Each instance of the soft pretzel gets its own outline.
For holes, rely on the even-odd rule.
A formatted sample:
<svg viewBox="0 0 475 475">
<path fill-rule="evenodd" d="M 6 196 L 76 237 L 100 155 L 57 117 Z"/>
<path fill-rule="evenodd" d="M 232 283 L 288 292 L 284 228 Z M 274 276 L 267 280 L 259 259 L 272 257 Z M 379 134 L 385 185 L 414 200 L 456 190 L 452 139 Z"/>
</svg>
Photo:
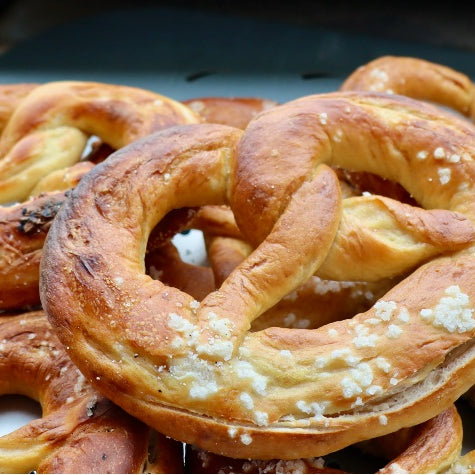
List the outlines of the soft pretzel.
<svg viewBox="0 0 475 475">
<path fill-rule="evenodd" d="M 471 474 L 475 473 L 475 449 L 458 458 L 454 463 L 446 473 L 467 473 Z"/>
<path fill-rule="evenodd" d="M 416 426 L 403 429 L 391 434 L 367 441 L 360 448 L 361 466 L 376 466 L 376 461 L 369 463 L 366 459 L 370 458 L 372 453 L 380 459 L 389 461 L 375 473 L 445 473 L 455 461 L 459 461 L 462 447 L 463 431 L 461 420 L 456 408 L 452 405 L 440 414 L 429 420 Z M 344 460 L 344 455 L 332 454 L 324 458 L 320 457 L 292 460 L 259 460 L 237 459 L 221 456 L 193 447 L 186 447 L 186 465 L 189 473 L 345 473 L 341 467 L 337 469 L 331 467 L 330 462 L 339 459 L 347 470 L 351 468 L 349 463 Z M 368 446 L 371 446 L 371 454 L 368 454 Z M 358 473 L 352 469 L 350 473 Z"/>
<path fill-rule="evenodd" d="M 180 226 L 188 228 L 196 228 L 204 232 L 210 267 L 195 266 L 182 262 L 179 253 L 171 244 L 161 247 L 164 240 L 164 229 L 170 230 L 169 237 L 177 231 L 177 225 L 171 226 L 169 215 L 152 232 L 151 241 L 155 242 L 158 234 L 158 245 L 149 246 L 154 250 L 147 254 L 148 267 L 153 278 L 160 278 L 163 282 L 186 292 L 199 301 L 210 292 L 220 286 L 234 268 L 242 262 L 252 251 L 252 247 L 245 241 L 236 224 L 231 209 L 227 206 L 208 205 L 195 210 L 188 210 L 189 216 L 187 220 L 181 219 Z M 375 283 L 326 281 L 313 276 L 310 280 L 283 299 L 253 322 L 252 329 L 259 330 L 272 326 L 284 326 L 292 328 L 314 328 L 335 320 L 345 318 L 364 310 L 395 283 L 390 280 Z M 257 98 L 204 97 L 183 101 L 208 122 L 228 125 L 244 129 L 257 114 L 276 106 L 278 102 Z M 346 170 L 337 170 L 340 176 L 343 197 L 355 196 L 355 193 L 368 190 L 377 191 L 384 189 L 385 195 L 410 202 L 406 192 L 400 185 L 383 180 L 379 176 L 364 174 L 353 174 Z M 170 215 L 183 215 L 183 209 Z"/>
<path fill-rule="evenodd" d="M 39 304 L 38 275 L 43 241 L 50 223 L 60 205 L 66 198 L 64 193 L 50 193 L 72 187 L 93 167 L 91 161 L 79 162 L 89 137 L 99 137 L 110 148 L 119 148 L 130 141 L 173 124 L 200 122 L 200 118 L 184 105 L 166 97 L 141 89 L 90 82 L 53 82 L 31 88 L 28 95 L 18 101 L 0 138 L 0 201 L 21 200 L 22 204 L 0 208 L 2 216 L 0 238 L 4 243 L 0 257 L 0 308 L 5 309 Z"/>
<path fill-rule="evenodd" d="M 186 100 L 182 102 L 189 107 L 207 122 L 226 125 L 244 129 L 250 121 L 260 112 L 275 107 L 278 103 L 273 100 L 256 97 L 200 97 Z"/>
<path fill-rule="evenodd" d="M 39 304 L 39 266 L 45 238 L 49 230 L 51 223 L 60 207 L 67 199 L 65 192 L 54 192 L 43 194 L 26 202 L 9 206 L 0 207 L 0 240 L 1 244 L 0 257 L 0 309 L 10 309 L 30 306 Z"/>
<path fill-rule="evenodd" d="M 69 167 L 54 171 L 48 174 L 39 180 L 35 186 L 31 191 L 31 197 L 39 196 L 43 193 L 46 193 L 54 191 L 66 191 L 76 186 L 85 174 L 89 172 L 93 167 L 94 163 L 90 161 L 81 161 Z"/>
<path fill-rule="evenodd" d="M 465 116 L 475 120 L 475 87 L 470 78 L 466 75 L 449 67 L 419 58 L 400 56 L 382 56 L 359 67 L 344 81 L 339 90 L 344 91 L 374 91 L 395 94 L 400 94 L 417 99 L 433 102 L 447 107 Z"/>
<path fill-rule="evenodd" d="M 33 471 L 43 473 L 137 473 L 151 469 L 156 473 L 179 473 L 183 471 L 181 444 L 169 440 L 160 434 L 153 434 L 146 425 L 131 417 L 98 393 L 70 361 L 64 348 L 56 337 L 43 311 L 39 311 L 3 317 L 0 322 L 0 394 L 23 394 L 39 401 L 42 408 L 42 417 L 0 438 L 0 473 L 27 473 Z M 156 456 L 154 461 L 148 454 L 149 446 Z"/>
<path fill-rule="evenodd" d="M 17 108 L 20 103 L 38 84 L 32 83 L 19 83 L 15 84 L 10 84 L 0 85 L 0 133 L 4 129 L 13 112 Z"/>
<path fill-rule="evenodd" d="M 52 171 L 71 165 L 80 160 L 88 136 L 96 136 L 113 148 L 117 149 L 138 138 L 171 125 L 183 123 L 197 123 L 200 117 L 184 105 L 169 98 L 147 90 L 125 86 L 94 82 L 72 81 L 60 81 L 47 83 L 33 88 L 13 112 L 0 137 L 0 202 L 22 201 L 28 198 L 32 189 L 40 178 Z"/>
<path fill-rule="evenodd" d="M 172 127 L 120 149 L 86 175 L 58 214 L 47 237 L 41 266 L 40 297 L 51 321 L 76 364 L 100 390 L 124 409 L 174 438 L 223 455 L 243 458 L 288 459 L 322 455 L 354 443 L 426 421 L 446 408 L 473 384 L 475 323 L 472 306 L 474 296 L 473 224 L 475 131 L 469 123 L 430 106 L 399 96 L 352 93 L 334 93 L 298 99 L 260 114 L 244 130 L 208 124 Z M 172 209 L 230 202 L 241 231 L 259 246 L 217 289 L 201 302 L 144 274 L 143 259 L 150 230 Z M 409 249 L 442 245 L 431 258 L 424 250 L 403 270 L 410 274 L 365 313 L 312 330 L 272 328 L 250 334 L 250 323 L 284 296 L 323 268 L 329 257 L 349 253 L 357 263 L 337 269 L 342 278 L 352 278 L 371 255 L 370 246 L 379 239 L 379 227 L 383 234 L 369 275 L 385 275 Z M 375 173 L 402 184 L 426 210 L 371 196 L 359 196 L 360 206 L 341 202 L 338 178 L 327 164 Z M 441 149 L 449 159 L 435 157 Z M 363 212 L 364 203 L 369 203 L 369 215 Z M 390 206 L 374 206 L 375 199 Z M 366 251 L 359 262 L 357 250 Z M 366 226 L 373 226 L 372 235 L 366 233 Z"/>
</svg>

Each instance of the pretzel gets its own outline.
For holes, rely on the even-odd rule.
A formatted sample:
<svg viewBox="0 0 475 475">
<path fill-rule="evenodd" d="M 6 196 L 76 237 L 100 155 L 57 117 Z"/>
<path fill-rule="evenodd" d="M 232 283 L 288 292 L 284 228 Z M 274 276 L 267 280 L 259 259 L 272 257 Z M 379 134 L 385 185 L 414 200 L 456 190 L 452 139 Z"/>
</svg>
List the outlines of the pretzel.
<svg viewBox="0 0 475 475">
<path fill-rule="evenodd" d="M 417 99 L 428 101 L 445 106 L 473 120 L 475 119 L 475 88 L 470 78 L 466 75 L 449 67 L 419 58 L 400 56 L 382 56 L 359 67 L 344 81 L 339 90 L 344 91 L 375 91 L 403 95 Z"/>
<path fill-rule="evenodd" d="M 450 470 L 446 473 L 475 473 L 475 450 L 472 450 L 459 458 L 450 468 Z"/>
<path fill-rule="evenodd" d="M 0 132 L 4 129 L 13 112 L 17 108 L 20 103 L 38 84 L 32 83 L 20 83 L 16 84 L 12 84 L 0 85 Z"/>
<path fill-rule="evenodd" d="M 425 422 L 376 439 L 366 441 L 359 447 L 362 459 L 371 458 L 366 447 L 371 446 L 371 453 L 381 459 L 390 460 L 375 473 L 445 473 L 455 461 L 459 462 L 462 445 L 463 432 L 461 419 L 454 404 L 440 414 Z M 320 457 L 294 460 L 253 460 L 224 457 L 202 450 L 197 447 L 186 447 L 186 466 L 189 473 L 347 473 L 340 468 L 331 468 L 330 462 L 335 460 L 346 463 L 346 468 L 350 467 L 350 463 L 344 460 L 345 454 L 331 454 L 324 458 Z M 367 466 L 371 465 L 363 460 L 360 465 Z M 353 470 L 349 473 L 357 473 Z"/>
<path fill-rule="evenodd" d="M 275 107 L 278 103 L 272 100 L 255 97 L 200 97 L 186 100 L 182 102 L 189 107 L 196 113 L 202 117 L 206 122 L 227 125 L 239 128 L 244 129 L 247 125 L 258 113 Z"/>
<path fill-rule="evenodd" d="M 173 100 L 152 92 L 135 88 L 90 82 L 65 82 L 48 83 L 29 88 L 29 94 L 16 101 L 8 110 L 10 115 L 0 141 L 0 203 L 18 199 L 22 204 L 0 208 L 1 239 L 4 243 L 0 257 L 0 308 L 7 309 L 39 304 L 38 285 L 39 261 L 44 238 L 56 211 L 66 198 L 64 193 L 50 194 L 50 192 L 64 190 L 74 186 L 93 165 L 90 161 L 79 162 L 90 137 L 98 137 L 110 148 L 118 148 L 139 137 L 173 124 L 198 122 L 202 120 L 185 106 Z"/>
<path fill-rule="evenodd" d="M 42 408 L 42 417 L 31 422 L 0 438 L 0 473 L 27 473 L 31 471 L 43 473 L 139 473 L 144 469 L 153 469 L 157 473 L 178 473 L 182 471 L 182 446 L 158 434 L 153 434 L 146 425 L 133 418 L 99 394 L 73 365 L 49 324 L 44 312 L 37 311 L 23 314 L 4 316 L 0 321 L 0 394 L 23 394 L 39 401 Z M 157 456 L 155 461 L 148 455 L 149 446 Z"/>
<path fill-rule="evenodd" d="M 473 263 L 473 164 L 470 157 L 475 151 L 475 133 L 471 125 L 433 107 L 406 98 L 374 94 L 336 93 L 304 97 L 262 113 L 243 131 L 225 126 L 205 124 L 172 127 L 120 149 L 86 175 L 60 210 L 47 236 L 41 265 L 40 294 L 44 308 L 74 362 L 93 383 L 100 376 L 100 391 L 121 407 L 171 437 L 216 453 L 240 458 L 289 459 L 323 455 L 354 443 L 428 420 L 448 407 L 473 384 L 475 323 L 470 305 L 474 292 L 471 282 Z M 216 291 L 199 303 L 190 296 L 145 275 L 143 261 L 149 232 L 171 209 L 229 202 L 244 236 L 259 245 Z M 424 251 L 405 261 L 409 275 L 365 313 L 312 330 L 271 328 L 261 332 L 248 332 L 251 322 L 289 292 L 323 269 L 331 255 L 336 262 L 359 242 L 361 250 L 379 240 L 378 228 L 367 234 L 367 224 L 384 226 L 374 265 L 360 274 L 380 277 L 394 272 L 394 262 L 416 247 L 439 247 L 431 257 Z M 378 173 L 403 185 L 426 210 L 378 197 L 364 196 L 341 201 L 338 178 L 326 164 Z M 354 278 L 362 261 L 332 270 L 344 278 Z M 451 160 L 438 161 L 431 153 L 441 148 Z M 374 208 L 375 200 L 389 205 Z M 362 212 L 368 202 L 369 215 Z"/>
<path fill-rule="evenodd" d="M 203 232 L 211 268 L 202 266 L 195 266 L 182 262 L 179 253 L 170 242 L 162 247 L 163 243 L 179 230 L 176 222 L 172 226 L 168 216 L 152 232 L 148 245 L 154 250 L 147 254 L 147 267 L 151 276 L 188 293 L 199 300 L 221 285 L 233 269 L 251 253 L 252 247 L 245 241 L 236 224 L 232 212 L 228 206 L 208 205 L 192 211 L 188 209 L 188 218 L 180 221 L 181 228 L 195 228 Z M 338 319 L 348 317 L 357 312 L 366 310 L 393 282 L 365 283 L 324 281 L 314 276 L 253 322 L 252 330 L 258 330 L 273 326 L 284 326 L 292 328 L 313 328 Z M 275 101 L 257 98 L 240 98 L 206 97 L 187 100 L 185 104 L 201 115 L 206 122 L 228 125 L 244 129 L 256 115 L 277 105 Z M 387 195 L 409 202 L 404 189 L 396 184 L 390 183 L 393 189 L 389 190 L 387 180 L 382 182 L 378 176 L 364 176 L 343 170 L 337 170 L 340 174 L 342 193 L 345 197 L 354 196 L 357 191 L 381 189 L 383 187 Z M 180 210 L 172 216 L 179 214 L 181 219 L 184 211 Z M 167 237 L 164 230 L 170 230 Z"/>
<path fill-rule="evenodd" d="M 449 67 L 418 58 L 399 56 L 382 56 L 358 68 L 346 79 L 339 89 L 343 91 L 378 91 L 393 94 L 399 94 L 417 99 L 429 101 L 449 108 L 470 119 L 475 121 L 475 86 L 468 76 Z M 360 188 L 372 183 L 375 178 L 363 173 L 353 173 L 350 178 L 352 182 L 359 182 Z M 383 187 L 387 190 L 389 184 L 385 183 Z M 472 391 L 466 397 L 471 398 Z"/>
<path fill-rule="evenodd" d="M 219 284 L 234 267 L 244 259 L 243 251 L 249 253 L 249 246 L 242 240 L 242 236 L 236 225 L 232 212 L 228 206 L 207 205 L 200 208 L 173 211 L 153 230 L 149 240 L 149 251 L 146 257 L 146 266 L 151 276 L 188 293 L 198 300 L 202 300 L 205 296 L 216 288 L 215 276 Z M 183 101 L 183 103 L 203 118 L 205 122 L 227 125 L 243 129 L 259 113 L 277 105 L 276 101 L 254 97 L 200 97 Z M 208 251 L 212 267 L 198 266 L 183 262 L 178 251 L 169 240 L 175 233 L 194 228 L 205 232 L 207 236 L 213 235 Z"/>
<path fill-rule="evenodd" d="M 0 187 L 0 202 L 22 201 L 28 198 L 32 189 L 40 178 L 52 171 L 71 165 L 80 160 L 88 136 L 96 136 L 113 148 L 117 149 L 138 138 L 168 126 L 183 123 L 196 123 L 201 119 L 188 108 L 179 102 L 153 92 L 137 88 L 94 82 L 72 81 L 61 81 L 47 83 L 33 88 L 13 112 L 0 138 Z"/>
</svg>

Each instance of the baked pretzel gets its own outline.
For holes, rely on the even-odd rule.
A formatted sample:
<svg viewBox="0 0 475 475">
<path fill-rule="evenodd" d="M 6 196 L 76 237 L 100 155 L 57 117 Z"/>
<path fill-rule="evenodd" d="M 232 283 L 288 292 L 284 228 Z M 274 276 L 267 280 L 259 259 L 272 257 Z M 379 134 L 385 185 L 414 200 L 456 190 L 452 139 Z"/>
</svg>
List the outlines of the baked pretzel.
<svg viewBox="0 0 475 475">
<path fill-rule="evenodd" d="M 139 473 L 150 470 L 154 473 L 183 473 L 182 446 L 160 434 L 154 433 L 144 424 L 135 419 L 107 400 L 94 389 L 69 359 L 65 350 L 55 335 L 43 311 L 2 317 L 0 321 L 0 394 L 22 394 L 40 401 L 43 416 L 0 438 L 0 473 L 27 473 L 33 471 L 41 473 Z"/>
<path fill-rule="evenodd" d="M 440 414 L 429 420 L 416 426 L 402 429 L 398 432 L 367 441 L 359 447 L 362 466 L 376 466 L 376 461 L 368 462 L 373 454 L 379 459 L 390 460 L 375 473 L 445 473 L 455 461 L 459 461 L 462 445 L 463 431 L 461 419 L 454 404 Z M 350 464 L 344 460 L 345 454 L 331 454 L 327 457 L 321 457 L 291 460 L 259 460 L 237 459 L 220 456 L 192 446 L 186 448 L 186 468 L 189 473 L 348 473 L 343 471 L 341 464 L 348 470 Z M 338 468 L 332 468 L 333 464 L 339 460 Z M 350 473 L 356 473 L 353 468 Z M 368 446 L 371 450 L 368 454 Z"/>
<path fill-rule="evenodd" d="M 117 149 L 140 137 L 169 126 L 182 123 L 195 123 L 199 121 L 199 116 L 179 102 L 153 92 L 137 88 L 94 82 L 70 81 L 49 82 L 33 88 L 13 112 L 0 137 L 0 186 L 0 203 L 26 200 L 39 179 L 50 172 L 71 165 L 80 160 L 89 136 L 96 136 L 113 148 Z"/>
<path fill-rule="evenodd" d="M 110 148 L 119 148 L 133 140 L 173 124 L 198 122 L 202 120 L 185 106 L 173 100 L 149 91 L 130 87 L 88 82 L 53 82 L 31 88 L 30 93 L 17 103 L 0 138 L 0 201 L 21 200 L 22 204 L 0 208 L 0 238 L 4 244 L 0 257 L 0 309 L 7 309 L 39 304 L 38 285 L 39 262 L 44 238 L 56 211 L 66 198 L 64 193 L 50 193 L 57 190 L 66 190 L 76 184 L 92 167 L 91 161 L 79 162 L 90 137 L 98 137 Z"/>
<path fill-rule="evenodd" d="M 288 459 L 323 455 L 354 443 L 429 420 L 446 408 L 473 384 L 475 321 L 472 317 L 473 226 L 475 130 L 469 123 L 428 105 L 399 96 L 351 93 L 333 93 L 302 98 L 261 113 L 245 130 L 211 124 L 177 126 L 147 137 L 117 151 L 83 178 L 55 219 L 46 240 L 41 267 L 40 292 L 44 308 L 75 363 L 105 395 L 132 414 L 174 438 L 220 454 L 241 458 Z M 217 290 L 201 302 L 144 274 L 143 260 L 151 228 L 172 209 L 229 202 L 244 237 L 258 246 Z M 434 245 L 438 251 L 415 253 L 403 271 L 410 274 L 365 313 L 312 330 L 272 328 L 252 333 L 248 331 L 252 321 L 316 272 L 335 273 L 343 278 L 387 276 L 404 255 Z M 376 173 L 402 184 L 426 210 L 372 195 L 340 201 L 339 180 L 327 164 Z M 348 253 L 348 265 L 324 266 L 328 260 L 339 261 Z M 432 154 L 442 149 L 449 159 L 441 161 Z M 373 244 L 377 258 L 368 265 Z"/>
<path fill-rule="evenodd" d="M 169 215 L 152 232 L 148 246 L 153 250 L 147 254 L 147 267 L 151 276 L 188 293 L 199 300 L 221 285 L 235 267 L 241 263 L 252 251 L 252 247 L 245 241 L 236 224 L 231 209 L 227 206 L 208 205 L 188 211 L 188 219 L 182 220 L 183 210 L 170 213 L 174 217 L 180 215 L 179 229 L 194 228 L 201 230 L 204 234 L 210 267 L 192 265 L 182 261 L 178 251 L 170 242 L 162 247 L 163 243 L 179 230 L 176 224 L 171 225 Z M 345 318 L 364 310 L 395 283 L 389 280 L 376 283 L 322 281 L 318 277 L 314 277 L 283 299 L 253 322 L 252 326 L 253 330 L 260 330 L 272 326 L 283 326 L 293 328 L 314 328 L 338 319 Z M 206 122 L 223 124 L 244 129 L 257 114 L 276 106 L 277 102 L 259 98 L 240 98 L 206 97 L 187 100 L 185 104 L 201 115 Z M 377 176 L 354 174 L 344 170 L 337 170 L 340 174 L 342 196 L 349 197 L 364 191 L 384 189 L 386 195 L 400 200 L 411 201 L 402 193 L 407 193 L 401 186 L 381 179 Z M 169 230 L 169 234 L 165 237 L 165 230 Z"/>
<path fill-rule="evenodd" d="M 216 282 L 221 282 L 224 278 L 245 256 L 240 252 L 248 248 L 234 220 L 232 212 L 228 206 L 208 205 L 203 207 L 172 212 L 153 230 L 149 240 L 149 251 L 146 257 L 146 266 L 151 276 L 188 293 L 198 300 L 202 300 L 208 293 L 216 289 Z M 186 105 L 203 118 L 205 122 L 227 125 L 243 129 L 259 113 L 277 105 L 276 101 L 254 97 L 200 97 L 182 101 Z M 190 264 L 182 261 L 179 252 L 169 240 L 177 232 L 195 228 L 204 231 L 209 236 L 214 236 L 208 250 L 210 255 L 211 267 Z M 214 280 L 217 275 L 218 281 Z"/>
<path fill-rule="evenodd" d="M 450 470 L 446 473 L 475 473 L 475 450 L 472 450 L 459 458 L 450 468 Z"/>
<path fill-rule="evenodd" d="M 202 117 L 206 122 L 227 125 L 239 128 L 244 129 L 250 121 L 258 114 L 263 111 L 274 107 L 279 104 L 273 100 L 254 97 L 200 97 L 186 100 L 182 102 L 189 107 L 196 113 Z"/>
<path fill-rule="evenodd" d="M 20 103 L 38 84 L 32 83 L 20 83 L 16 84 L 12 84 L 0 85 L 0 133 L 4 129 L 13 112 L 17 108 Z"/>
<path fill-rule="evenodd" d="M 382 56 L 359 67 L 344 81 L 339 90 L 344 91 L 373 91 L 404 95 L 413 98 L 428 101 L 445 106 L 475 121 L 475 87 L 470 78 L 466 75 L 449 67 L 419 58 L 400 56 Z"/>
</svg>

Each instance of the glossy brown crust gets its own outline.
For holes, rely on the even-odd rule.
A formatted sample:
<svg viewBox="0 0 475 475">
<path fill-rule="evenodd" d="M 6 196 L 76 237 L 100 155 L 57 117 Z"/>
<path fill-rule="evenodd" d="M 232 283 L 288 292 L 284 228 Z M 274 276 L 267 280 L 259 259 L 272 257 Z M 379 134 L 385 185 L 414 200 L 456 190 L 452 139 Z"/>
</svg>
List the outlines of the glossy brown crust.
<svg viewBox="0 0 475 475">
<path fill-rule="evenodd" d="M 368 91 L 383 92 L 402 95 L 439 104 L 450 108 L 467 117 L 475 118 L 474 111 L 475 88 L 470 78 L 465 74 L 449 67 L 419 58 L 400 56 L 382 56 L 359 67 L 345 80 L 339 90 L 344 91 Z"/>
<path fill-rule="evenodd" d="M 30 196 L 34 197 L 43 193 L 47 193 L 53 191 L 66 191 L 76 186 L 86 173 L 88 173 L 93 168 L 94 163 L 90 161 L 81 161 L 67 168 L 55 171 L 47 175 L 40 180 L 32 191 Z"/>
<path fill-rule="evenodd" d="M 73 188 L 87 172 L 91 170 L 94 165 L 90 162 L 79 162 L 74 166 L 47 176 L 42 180 L 34 191 L 35 196 L 25 202 L 9 206 L 0 207 L 0 309 L 16 309 L 39 304 L 39 265 L 42 253 L 43 244 L 51 223 L 60 207 L 67 198 L 67 190 Z M 53 192 L 48 190 L 59 190 Z"/>
<path fill-rule="evenodd" d="M 443 473 L 447 471 L 455 460 L 459 458 L 462 448 L 463 431 L 462 422 L 455 406 L 452 405 L 447 409 L 428 421 L 409 429 L 409 439 L 407 445 L 402 452 L 394 456 L 391 461 L 376 473 L 394 473 L 402 470 L 408 473 Z M 383 437 L 387 440 L 378 441 L 381 444 L 390 447 L 392 443 L 391 434 Z"/>
<path fill-rule="evenodd" d="M 32 189 L 45 174 L 71 165 L 80 160 L 87 138 L 91 136 L 96 136 L 113 149 L 117 149 L 135 140 L 148 134 L 176 124 L 201 122 L 201 118 L 183 104 L 165 96 L 143 89 L 104 83 L 80 81 L 58 81 L 35 86 L 28 95 L 18 103 L 5 126 L 0 139 L 0 202 L 5 203 L 27 199 Z M 72 154 L 70 142 L 74 142 L 77 146 Z"/>
<path fill-rule="evenodd" d="M 152 278 L 160 280 L 165 284 L 176 288 L 190 295 L 197 300 L 200 301 L 216 288 L 213 272 L 210 267 L 192 264 L 183 261 L 176 247 L 171 243 L 167 243 L 156 249 L 147 253 L 145 261 L 147 272 Z"/>
<path fill-rule="evenodd" d="M 144 424 L 133 418 L 99 394 L 86 380 L 70 361 L 64 348 L 55 335 L 44 313 L 40 311 L 3 317 L 0 322 L 0 394 L 23 394 L 40 401 L 43 416 L 0 438 L 0 465 L 2 473 L 27 473 L 32 470 L 41 473 L 140 473 L 147 464 L 151 430 Z M 180 466 L 181 456 L 181 444 L 176 443 L 174 448 L 164 436 L 157 436 L 153 441 L 153 446 L 160 456 L 153 463 L 157 473 L 175 473 Z M 170 450 L 170 454 L 160 459 L 162 450 Z"/>
<path fill-rule="evenodd" d="M 4 129 L 12 114 L 19 104 L 32 90 L 38 86 L 38 84 L 32 83 L 19 83 L 17 84 L 12 84 L 0 85 L 0 133 Z"/>
<path fill-rule="evenodd" d="M 354 443 L 426 421 L 448 407 L 473 384 L 475 361 L 473 303 L 475 296 L 475 260 L 473 256 L 474 180 L 475 131 L 470 124 L 423 103 L 381 94 L 332 93 L 299 99 L 260 114 L 244 131 L 219 125 L 203 124 L 171 128 L 125 147 L 94 168 L 73 191 L 73 197 L 59 212 L 47 237 L 39 287 L 43 304 L 62 341 L 71 348 L 71 356 L 92 381 L 100 375 L 100 390 L 123 408 L 172 437 L 220 454 L 242 458 L 289 459 L 322 455 Z M 379 274 L 417 247 L 432 246 L 438 233 L 443 239 L 443 255 L 419 256 L 405 272 L 413 271 L 365 313 L 312 330 L 273 328 L 249 333 L 252 321 L 316 272 L 330 255 L 344 255 L 356 243 L 363 250 L 376 241 L 358 233 L 375 223 L 386 249 L 396 254 L 384 255 L 379 247 L 374 271 Z M 226 280 L 221 287 L 198 303 L 189 295 L 166 286 L 144 274 L 143 260 L 150 229 L 173 208 L 230 203 L 239 226 L 260 245 Z M 339 179 L 328 165 L 372 172 L 402 184 L 429 213 L 403 205 L 373 206 L 389 202 L 376 196 L 353 198 L 341 200 Z M 361 263 L 339 268 L 343 276 Z M 465 244 L 456 240 L 465 233 Z M 387 231 L 392 238 L 384 242 Z"/>
<path fill-rule="evenodd" d="M 279 104 L 273 100 L 254 97 L 200 97 L 186 100 L 182 102 L 189 107 L 207 122 L 232 126 L 237 128 L 244 129 L 250 121 L 260 112 L 274 107 Z"/>
<path fill-rule="evenodd" d="M 5 102 L 5 115 L 9 119 L 0 138 L 0 196 L 0 202 L 20 201 L 25 204 L 0 207 L 0 239 L 3 244 L 0 259 L 0 310 L 21 307 L 39 305 L 38 276 L 42 245 L 51 221 L 60 204 L 64 201 L 64 195 L 56 195 L 49 198 L 30 198 L 39 194 L 72 188 L 92 166 L 92 162 L 79 162 L 89 135 L 97 136 L 110 147 L 118 148 L 140 137 L 169 126 L 181 123 L 194 123 L 202 120 L 185 106 L 178 102 L 153 92 L 136 88 L 91 82 L 64 81 L 40 85 L 8 86 L 0 89 L 0 105 Z"/>
<path fill-rule="evenodd" d="M 429 420 L 416 426 L 401 430 L 376 439 L 366 441 L 360 446 L 362 463 L 373 454 L 390 461 L 375 473 L 445 473 L 461 454 L 463 433 L 461 420 L 456 408 L 452 405 L 440 414 Z M 220 456 L 200 449 L 196 447 L 187 447 L 186 454 L 186 462 L 187 470 L 191 473 L 348 473 L 341 470 L 336 470 L 328 467 L 325 458 L 300 459 L 287 461 L 278 459 L 272 460 L 244 460 Z"/>
<path fill-rule="evenodd" d="M 44 241 L 54 217 L 67 198 L 66 192 L 53 192 L 41 195 L 25 202 L 6 207 L 0 207 L 0 309 L 7 309 L 19 308 L 39 304 L 39 267 Z"/>
</svg>

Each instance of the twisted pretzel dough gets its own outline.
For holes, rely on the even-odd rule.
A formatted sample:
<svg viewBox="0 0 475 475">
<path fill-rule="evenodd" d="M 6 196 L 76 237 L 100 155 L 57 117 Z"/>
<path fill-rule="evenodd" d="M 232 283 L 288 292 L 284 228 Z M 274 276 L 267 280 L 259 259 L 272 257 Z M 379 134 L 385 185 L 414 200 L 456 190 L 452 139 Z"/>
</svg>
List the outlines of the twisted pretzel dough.
<svg viewBox="0 0 475 475">
<path fill-rule="evenodd" d="M 117 149 L 143 136 L 171 125 L 200 122 L 199 117 L 183 104 L 153 92 L 137 88 L 94 82 L 68 81 L 46 83 L 33 88 L 13 112 L 0 137 L 0 186 L 0 203 L 26 200 L 39 179 L 50 172 L 73 164 L 80 160 L 87 138 L 92 135 L 99 137 L 113 149 Z"/>
<path fill-rule="evenodd" d="M 454 110 L 465 116 L 475 120 L 475 88 L 470 78 L 466 75 L 449 67 L 418 58 L 399 56 L 383 56 L 361 66 L 350 75 L 343 83 L 339 90 L 346 91 L 373 91 L 404 95 L 413 98 L 428 101 L 442 105 Z"/>
<path fill-rule="evenodd" d="M 15 110 L 23 99 L 38 85 L 34 83 L 20 83 L 16 84 L 0 85 L 0 131 L 3 131 L 14 110 Z"/>
<path fill-rule="evenodd" d="M 96 167 L 80 182 L 54 221 L 45 243 L 40 282 L 41 301 L 72 358 L 94 385 L 99 375 L 101 391 L 124 409 L 172 437 L 224 455 L 243 458 L 288 459 L 322 455 L 354 443 L 428 420 L 450 405 L 473 384 L 475 323 L 471 302 L 475 296 L 473 269 L 474 170 L 475 134 L 471 125 L 422 102 L 376 94 L 335 93 L 299 99 L 260 114 L 245 130 L 208 124 L 173 127 L 122 148 Z M 153 226 L 172 209 L 229 202 L 245 237 L 261 243 L 218 289 L 198 304 L 192 297 L 145 276 L 143 260 L 148 237 Z M 367 225 L 384 227 L 382 239 L 368 276 L 392 274 L 396 260 L 418 248 L 405 271 L 420 266 L 368 311 L 314 330 L 271 328 L 260 332 L 248 333 L 250 323 L 278 300 L 324 267 L 330 256 L 337 260 L 350 249 L 367 251 L 363 260 L 337 268 L 344 279 L 354 275 L 372 251 L 367 247 L 379 239 L 378 227 L 368 234 Z M 338 178 L 326 163 L 358 171 L 363 169 L 401 183 L 427 211 L 372 196 L 359 198 L 360 204 L 341 202 Z M 432 152 L 442 148 L 450 160 L 439 161 Z M 440 245 L 438 258 L 420 249 Z M 379 218 L 360 211 L 367 202 Z M 356 208 L 358 220 L 351 219 Z"/>
<path fill-rule="evenodd" d="M 370 445 L 373 453 L 380 458 L 390 460 L 385 466 L 379 469 L 376 473 L 446 473 L 455 460 L 460 461 L 463 434 L 461 418 L 453 405 L 440 414 L 429 420 L 416 426 L 401 430 L 383 437 L 366 441 L 362 447 L 361 458 L 368 457 L 365 447 Z M 320 457 L 316 458 L 291 460 L 247 460 L 224 457 L 202 450 L 196 447 L 187 447 L 186 454 L 186 465 L 189 473 L 348 473 L 338 469 L 332 469 L 327 465 L 328 461 Z M 345 455 L 340 455 L 341 462 Z"/>
<path fill-rule="evenodd" d="M 0 473 L 27 473 L 33 471 L 43 473 L 139 473 L 144 469 L 160 473 L 178 473 L 182 471 L 182 446 L 157 433 L 152 435 L 149 428 L 120 409 L 102 396 L 88 384 L 82 374 L 73 366 L 64 348 L 56 337 L 43 311 L 3 317 L 0 322 L 0 394 L 23 394 L 39 401 L 43 412 L 42 418 L 33 421 L 9 434 L 0 437 Z M 157 455 L 156 460 L 151 460 L 148 455 L 149 443 Z"/>
<path fill-rule="evenodd" d="M 38 286 L 39 262 L 41 257 L 43 241 L 57 210 L 67 197 L 64 193 L 50 193 L 56 190 L 65 190 L 75 185 L 93 166 L 90 162 L 78 163 L 90 136 L 96 136 L 113 148 L 118 148 L 140 137 L 168 126 L 183 123 L 195 123 L 202 120 L 185 106 L 173 100 L 149 91 L 130 87 L 88 82 L 54 82 L 29 88 L 28 94 L 19 99 L 8 109 L 10 117 L 0 139 L 0 191 L 0 202 L 20 200 L 22 204 L 0 208 L 0 238 L 4 244 L 0 253 L 0 309 L 7 309 L 39 304 Z"/>
</svg>

